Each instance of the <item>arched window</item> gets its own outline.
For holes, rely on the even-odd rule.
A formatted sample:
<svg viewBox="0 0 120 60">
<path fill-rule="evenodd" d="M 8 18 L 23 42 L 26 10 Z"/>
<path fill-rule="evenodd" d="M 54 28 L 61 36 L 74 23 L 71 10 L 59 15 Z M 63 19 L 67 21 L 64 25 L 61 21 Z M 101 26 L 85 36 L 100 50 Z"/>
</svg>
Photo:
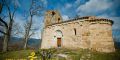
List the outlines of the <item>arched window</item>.
<svg viewBox="0 0 120 60">
<path fill-rule="evenodd" d="M 60 30 L 56 30 L 56 37 L 62 37 L 63 35 L 62 36 L 62 31 Z"/>
<path fill-rule="evenodd" d="M 58 24 L 60 22 L 60 18 L 58 18 Z"/>
<path fill-rule="evenodd" d="M 74 28 L 74 32 L 76 36 L 76 28 Z"/>
</svg>

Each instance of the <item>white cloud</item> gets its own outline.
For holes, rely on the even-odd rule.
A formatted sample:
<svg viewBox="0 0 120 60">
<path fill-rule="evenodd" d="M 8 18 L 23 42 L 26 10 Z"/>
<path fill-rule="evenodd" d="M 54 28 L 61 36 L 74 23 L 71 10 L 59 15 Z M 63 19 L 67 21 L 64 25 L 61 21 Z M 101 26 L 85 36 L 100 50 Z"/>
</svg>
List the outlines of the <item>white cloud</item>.
<svg viewBox="0 0 120 60">
<path fill-rule="evenodd" d="M 120 29 L 120 26 L 119 28 L 120 22 L 119 24 L 120 20 L 119 21 L 120 17 L 116 17 L 113 15 L 117 14 L 113 12 L 115 11 L 110 11 L 112 12 L 108 14 L 104 11 L 110 10 L 108 9 L 112 9 L 114 2 L 116 2 L 116 1 L 102 0 L 91 0 L 87 2 L 85 3 L 87 4 L 80 5 L 77 9 L 76 11 L 78 12 L 78 15 L 84 16 L 91 15 L 89 16 L 94 15 L 96 15 L 99 17 L 106 18 L 110 19 L 114 21 L 113 28 L 114 29 Z M 101 12 L 105 12 L 100 15 L 97 15 L 97 14 Z"/>
<path fill-rule="evenodd" d="M 47 6 L 47 2 L 48 4 L 47 0 L 41 0 L 41 3 L 42 1 L 44 5 Z"/>
<path fill-rule="evenodd" d="M 33 19 L 35 27 L 36 26 L 41 26 L 43 22 L 43 17 L 38 16 L 34 16 Z"/>
<path fill-rule="evenodd" d="M 106 10 L 112 6 L 112 2 L 110 2 L 107 0 L 91 0 L 87 2 L 85 3 L 87 4 L 81 5 L 79 6 L 76 11 L 77 11 L 79 15 L 80 14 L 83 15 L 81 14 L 86 15 L 95 15 L 97 13 L 102 12 Z"/>
<path fill-rule="evenodd" d="M 16 7 L 21 7 L 20 2 L 19 4 L 19 0 L 13 0 L 13 4 L 14 3 Z"/>
<path fill-rule="evenodd" d="M 25 21 L 23 17 L 21 15 L 17 14 L 14 16 L 13 31 L 14 31 L 12 34 L 12 36 L 17 37 L 24 37 L 22 35 L 24 34 L 22 34 Z M 18 31 L 19 33 L 16 35 L 15 35 Z M 17 29 L 17 30 L 16 31 L 16 29 Z"/>
<path fill-rule="evenodd" d="M 62 16 L 63 20 L 68 20 L 70 18 L 66 15 L 64 15 Z"/>
<path fill-rule="evenodd" d="M 76 4 L 78 4 L 76 5 L 80 4 L 80 0 L 76 0 L 75 3 Z"/>
<path fill-rule="evenodd" d="M 72 4 L 68 3 L 66 3 L 65 6 L 66 9 L 68 9 L 72 7 Z"/>
<path fill-rule="evenodd" d="M 17 16 L 16 14 L 14 18 L 15 22 L 20 24 L 20 26 L 23 26 L 25 22 L 24 17 L 20 16 L 22 15 L 17 14 Z"/>
<path fill-rule="evenodd" d="M 32 38 L 41 39 L 41 30 L 40 29 L 36 31 L 35 33 L 36 34 L 31 37 Z"/>
<path fill-rule="evenodd" d="M 36 29 L 35 34 L 30 38 L 34 38 L 39 39 L 41 38 L 41 31 L 43 27 L 43 17 L 35 16 L 33 18 L 33 28 L 34 26 L 37 30 Z M 26 19 L 24 19 L 24 17 L 18 14 L 19 15 L 16 15 L 14 19 L 17 24 L 18 22 L 21 28 L 19 29 L 23 30 L 22 32 L 24 32 L 24 26 L 25 22 L 26 24 Z M 23 33 L 22 35 L 17 36 L 19 37 L 23 37 Z M 28 18 L 29 20 L 29 17 Z"/>
<path fill-rule="evenodd" d="M 119 25 L 120 25 L 119 21 L 120 22 L 119 18 L 120 20 L 120 17 L 115 17 L 114 15 L 116 14 L 114 12 L 108 13 L 110 14 L 104 13 L 100 14 L 102 15 L 97 15 L 99 12 L 104 12 L 104 11 L 109 9 L 113 7 L 113 4 L 114 2 L 107 0 L 91 0 L 87 2 L 85 3 L 87 4 L 81 5 L 77 8 L 77 10 L 78 14 L 82 16 L 91 15 L 96 15 L 99 17 L 106 18 L 110 19 L 114 21 L 113 28 L 114 29 L 120 29 Z"/>
<path fill-rule="evenodd" d="M 112 28 L 113 32 L 114 32 L 113 36 L 116 36 L 114 34 L 116 34 L 119 30 L 120 32 L 120 17 L 116 17 L 110 16 L 106 14 L 102 14 L 104 15 L 97 16 L 100 17 L 110 19 L 114 22 L 112 26 Z M 119 36 L 119 35 L 118 34 L 118 36 Z"/>
<path fill-rule="evenodd" d="M 113 28 L 111 29 L 116 30 L 116 29 L 120 30 L 120 17 L 107 17 L 112 20 L 113 20 L 114 24 L 113 23 Z"/>
<path fill-rule="evenodd" d="M 38 29 L 35 31 L 35 36 L 34 34 L 31 38 L 41 39 L 41 31 L 43 28 L 43 17 L 38 16 L 34 16 L 33 19 L 34 23 L 33 21 L 34 25 L 34 27 Z"/>
</svg>

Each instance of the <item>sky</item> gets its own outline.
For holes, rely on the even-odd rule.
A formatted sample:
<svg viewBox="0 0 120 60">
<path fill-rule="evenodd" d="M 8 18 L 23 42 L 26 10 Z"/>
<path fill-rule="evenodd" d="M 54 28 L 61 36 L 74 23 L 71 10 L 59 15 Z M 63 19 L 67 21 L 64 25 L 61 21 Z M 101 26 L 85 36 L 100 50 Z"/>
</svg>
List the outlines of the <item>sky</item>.
<svg viewBox="0 0 120 60">
<path fill-rule="evenodd" d="M 113 33 L 113 37 L 119 39 L 118 41 L 120 41 L 120 1 L 118 0 L 38 0 L 41 1 L 37 4 L 40 4 L 44 6 L 44 9 L 40 12 L 42 12 L 42 16 L 34 16 L 33 21 L 34 19 L 35 26 L 36 26 L 40 29 L 35 32 L 37 32 L 36 35 L 33 36 L 33 38 L 41 38 L 40 35 L 41 37 L 41 32 L 43 28 L 44 12 L 48 10 L 57 10 L 59 11 L 61 15 L 64 20 L 68 20 L 69 18 L 73 18 L 77 15 L 82 16 L 80 17 L 85 16 L 94 16 L 106 18 L 110 19 L 114 21 L 114 23 L 112 27 Z M 31 0 L 15 0 L 17 5 L 18 5 L 19 8 L 18 9 L 16 12 L 15 21 L 21 24 L 21 26 L 23 26 L 23 22 L 24 24 L 26 20 L 24 20 L 23 15 L 23 14 L 28 12 L 25 12 L 29 9 L 31 2 Z"/>
</svg>

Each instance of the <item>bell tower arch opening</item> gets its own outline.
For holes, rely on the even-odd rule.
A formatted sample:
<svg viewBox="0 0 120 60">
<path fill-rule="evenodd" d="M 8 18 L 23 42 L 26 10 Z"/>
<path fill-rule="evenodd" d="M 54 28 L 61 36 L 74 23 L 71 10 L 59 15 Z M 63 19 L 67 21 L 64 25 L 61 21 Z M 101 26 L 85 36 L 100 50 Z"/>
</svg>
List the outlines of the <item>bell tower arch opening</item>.
<svg viewBox="0 0 120 60">
<path fill-rule="evenodd" d="M 53 24 L 62 22 L 62 18 L 60 14 L 57 10 L 47 10 L 49 11 L 45 12 L 44 23 L 45 28 L 46 27 Z"/>
</svg>

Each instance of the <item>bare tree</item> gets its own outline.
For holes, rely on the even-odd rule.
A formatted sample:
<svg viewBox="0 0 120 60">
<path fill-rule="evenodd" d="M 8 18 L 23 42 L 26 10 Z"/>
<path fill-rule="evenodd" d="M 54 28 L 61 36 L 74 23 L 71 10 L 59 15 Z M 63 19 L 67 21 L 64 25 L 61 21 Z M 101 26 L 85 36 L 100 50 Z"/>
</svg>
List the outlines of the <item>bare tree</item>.
<svg viewBox="0 0 120 60">
<path fill-rule="evenodd" d="M 21 35 L 22 33 L 21 29 L 22 31 L 21 27 L 22 28 L 19 23 L 15 22 L 14 21 L 13 26 L 11 36 L 16 36 L 17 37 Z"/>
<path fill-rule="evenodd" d="M 0 17 L 0 26 L 8 28 L 8 26 L 6 22 Z M 3 6 L 2 2 L 1 4 L 0 2 L 0 14 L 1 14 Z M 6 34 L 4 31 L 0 30 L 0 33 L 5 34 Z"/>
<path fill-rule="evenodd" d="M 33 26 L 33 17 L 36 15 L 41 16 L 41 11 L 43 10 L 43 6 L 38 4 L 40 1 L 38 0 L 32 0 L 31 3 L 32 1 L 30 8 L 28 12 L 29 12 L 28 18 L 30 18 L 25 24 L 24 26 L 25 32 L 23 40 L 24 40 L 24 49 L 26 49 L 28 40 L 31 36 L 35 34 L 35 31 L 33 31 L 37 29 L 36 28 L 31 26 Z"/>
<path fill-rule="evenodd" d="M 2 19 L 0 17 L 0 21 L 4 24 L 5 28 L 5 31 L 0 31 L 0 32 L 4 34 L 4 38 L 3 47 L 3 52 L 6 52 L 7 51 L 8 41 L 10 40 L 12 28 L 13 25 L 15 12 L 17 8 L 17 6 L 13 4 L 15 6 L 13 8 L 15 9 L 13 10 L 10 9 L 11 4 L 10 6 L 10 0 L 2 0 L 2 4 L 0 9 L 2 9 L 3 5 L 7 10 L 8 15 L 7 13 L 8 17 L 8 21 L 9 20 L 8 25 L 7 22 L 6 22 Z"/>
</svg>

